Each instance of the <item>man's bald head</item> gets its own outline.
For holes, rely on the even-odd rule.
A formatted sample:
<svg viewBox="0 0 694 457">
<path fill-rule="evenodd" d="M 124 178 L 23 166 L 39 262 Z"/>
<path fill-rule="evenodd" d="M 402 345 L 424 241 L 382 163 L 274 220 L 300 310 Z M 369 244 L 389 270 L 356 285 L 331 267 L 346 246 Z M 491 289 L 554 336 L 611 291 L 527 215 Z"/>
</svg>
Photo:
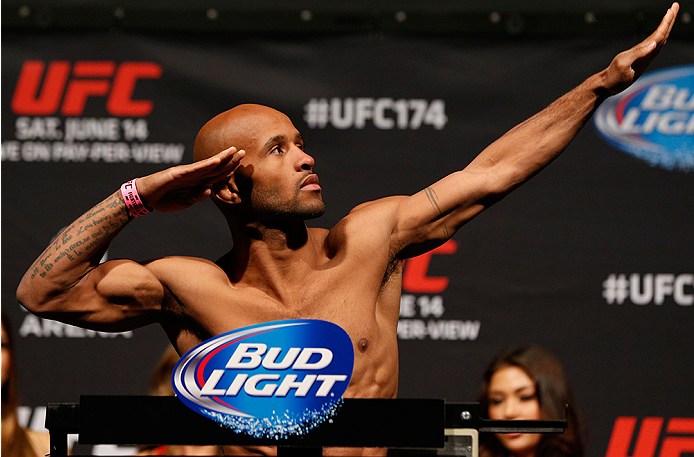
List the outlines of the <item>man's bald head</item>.
<svg viewBox="0 0 694 457">
<path fill-rule="evenodd" d="M 243 149 L 247 151 L 253 147 L 260 138 L 263 131 L 268 122 L 280 118 L 288 119 L 286 115 L 272 108 L 263 105 L 251 104 L 243 104 L 228 110 L 214 117 L 201 128 L 196 138 L 193 152 L 195 161 L 203 160 L 233 146 L 240 150 Z"/>
</svg>

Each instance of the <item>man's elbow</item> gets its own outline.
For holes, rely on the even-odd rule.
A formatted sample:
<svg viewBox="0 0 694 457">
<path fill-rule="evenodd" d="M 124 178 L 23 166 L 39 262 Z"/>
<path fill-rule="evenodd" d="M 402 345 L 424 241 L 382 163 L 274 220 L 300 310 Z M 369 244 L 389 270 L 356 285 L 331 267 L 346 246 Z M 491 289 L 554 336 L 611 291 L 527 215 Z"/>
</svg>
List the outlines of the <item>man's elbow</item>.
<svg viewBox="0 0 694 457">
<path fill-rule="evenodd" d="M 24 280 L 22 280 L 19 285 L 16 291 L 16 298 L 20 305 L 29 311 L 35 314 L 40 314 L 43 310 L 44 299 L 43 301 L 33 288 Z"/>
<path fill-rule="evenodd" d="M 39 283 L 34 279 L 30 279 L 25 276 L 20 283 L 16 291 L 16 298 L 20 305 L 32 313 L 40 316 L 54 310 L 55 312 L 56 304 L 58 307 L 60 303 L 64 301 L 62 295 L 50 288 L 46 288 L 44 284 Z"/>
</svg>

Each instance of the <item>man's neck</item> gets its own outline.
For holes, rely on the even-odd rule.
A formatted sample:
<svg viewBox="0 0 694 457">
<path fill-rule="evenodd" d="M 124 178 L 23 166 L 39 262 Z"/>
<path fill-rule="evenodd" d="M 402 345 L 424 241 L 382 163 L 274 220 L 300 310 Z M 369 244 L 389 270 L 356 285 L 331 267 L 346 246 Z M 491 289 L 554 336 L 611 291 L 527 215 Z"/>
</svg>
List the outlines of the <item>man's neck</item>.
<svg viewBox="0 0 694 457">
<path fill-rule="evenodd" d="M 225 269 L 235 283 L 243 283 L 266 290 L 270 294 L 280 297 L 284 291 L 291 290 L 293 285 L 299 284 L 306 279 L 305 268 L 311 268 L 318 256 L 318 252 L 304 221 L 299 223 L 287 224 L 262 224 L 257 222 L 233 229 L 234 248 L 227 257 Z"/>
</svg>

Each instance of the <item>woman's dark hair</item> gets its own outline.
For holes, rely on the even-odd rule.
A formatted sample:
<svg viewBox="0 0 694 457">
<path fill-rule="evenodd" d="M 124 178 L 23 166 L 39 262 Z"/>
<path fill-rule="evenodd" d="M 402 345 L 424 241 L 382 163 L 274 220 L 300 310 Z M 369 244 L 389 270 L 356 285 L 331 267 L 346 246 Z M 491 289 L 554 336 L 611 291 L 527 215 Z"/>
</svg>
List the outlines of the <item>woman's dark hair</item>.
<svg viewBox="0 0 694 457">
<path fill-rule="evenodd" d="M 568 429 L 562 434 L 544 434 L 538 446 L 536 457 L 584 457 L 584 447 L 580 417 L 562 366 L 552 354 L 537 345 L 528 345 L 522 347 L 506 350 L 493 359 L 484 373 L 479 400 L 483 417 L 487 417 L 489 404 L 489 386 L 492 375 L 502 368 L 513 366 L 521 369 L 534 381 L 542 419 L 568 419 Z M 480 457 L 501 457 L 510 456 L 508 452 L 493 433 L 482 433 L 480 437 Z"/>
</svg>

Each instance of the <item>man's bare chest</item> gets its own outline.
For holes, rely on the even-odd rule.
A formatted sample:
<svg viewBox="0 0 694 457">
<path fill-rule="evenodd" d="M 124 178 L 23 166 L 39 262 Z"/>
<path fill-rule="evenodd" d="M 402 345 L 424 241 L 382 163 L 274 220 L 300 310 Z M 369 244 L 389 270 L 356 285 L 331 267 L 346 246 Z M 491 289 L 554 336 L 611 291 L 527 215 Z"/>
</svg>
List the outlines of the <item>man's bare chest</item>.
<svg viewBox="0 0 694 457">
<path fill-rule="evenodd" d="M 186 301 L 185 306 L 194 315 L 196 320 L 213 334 L 218 334 L 236 328 L 274 320 L 297 319 L 319 319 L 347 325 L 358 316 L 362 319 L 367 315 L 373 313 L 377 304 L 378 294 L 368 294 L 363 291 L 335 285 L 331 287 L 306 286 L 296 290 L 269 291 L 253 287 L 233 287 L 211 293 Z"/>
<path fill-rule="evenodd" d="M 178 284 L 170 289 L 172 294 L 170 311 L 177 316 L 176 321 L 184 327 L 188 326 L 203 339 L 242 327 L 270 321 L 292 319 L 320 319 L 335 323 L 346 329 L 350 335 L 358 333 L 357 329 L 369 327 L 369 320 L 374 320 L 381 297 L 379 283 L 371 284 L 367 281 L 360 281 L 358 275 L 347 277 L 322 274 L 314 274 L 292 284 L 245 283 L 241 282 L 234 284 L 220 278 Z"/>
</svg>

